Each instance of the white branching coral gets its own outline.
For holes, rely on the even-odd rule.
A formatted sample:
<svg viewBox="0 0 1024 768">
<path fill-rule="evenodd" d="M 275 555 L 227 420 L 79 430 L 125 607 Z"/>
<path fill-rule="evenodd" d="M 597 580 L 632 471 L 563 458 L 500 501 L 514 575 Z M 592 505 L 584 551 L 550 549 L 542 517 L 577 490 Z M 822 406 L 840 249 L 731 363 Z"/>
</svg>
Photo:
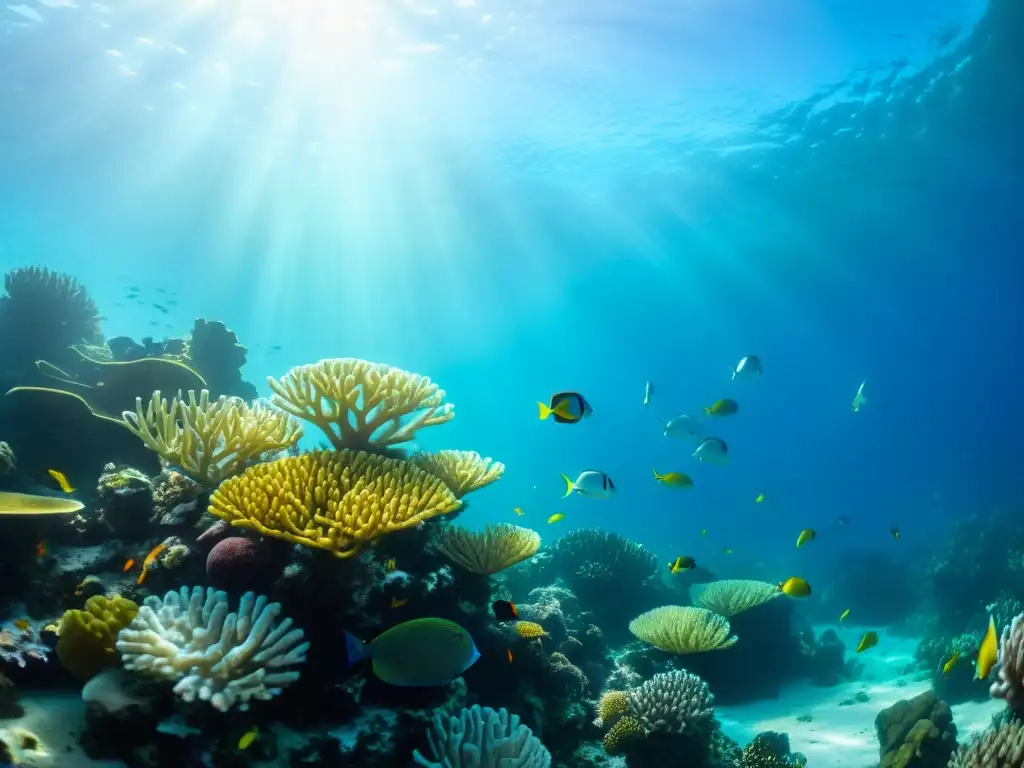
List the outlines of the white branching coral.
<svg viewBox="0 0 1024 768">
<path fill-rule="evenodd" d="M 698 676 L 686 671 L 678 670 L 672 672 L 657 674 L 636 689 L 628 693 L 628 713 L 636 718 L 648 732 L 659 731 L 682 734 L 707 731 L 714 721 L 713 697 L 706 683 Z"/>
<path fill-rule="evenodd" d="M 520 723 L 518 715 L 511 715 L 503 708 L 496 711 L 488 707 L 475 706 L 461 710 L 459 717 L 436 714 L 428 731 L 430 758 L 425 757 L 418 751 L 414 751 L 413 756 L 416 765 L 426 768 L 548 768 L 552 765 L 550 753 L 528 727 Z"/>
<path fill-rule="evenodd" d="M 240 710 L 246 710 L 250 700 L 268 700 L 280 693 L 281 688 L 299 679 L 299 672 L 292 668 L 304 662 L 309 645 L 301 629 L 293 628 L 289 617 L 277 622 L 282 607 L 250 592 L 243 595 L 237 613 L 229 613 L 227 593 L 199 587 L 183 587 L 178 591 L 168 592 L 162 600 L 155 596 L 148 597 L 132 622 L 120 632 L 116 646 L 122 657 L 125 668 L 151 677 L 177 681 L 173 691 L 185 701 L 206 700 L 216 709 L 223 712 L 237 705 Z"/>
</svg>

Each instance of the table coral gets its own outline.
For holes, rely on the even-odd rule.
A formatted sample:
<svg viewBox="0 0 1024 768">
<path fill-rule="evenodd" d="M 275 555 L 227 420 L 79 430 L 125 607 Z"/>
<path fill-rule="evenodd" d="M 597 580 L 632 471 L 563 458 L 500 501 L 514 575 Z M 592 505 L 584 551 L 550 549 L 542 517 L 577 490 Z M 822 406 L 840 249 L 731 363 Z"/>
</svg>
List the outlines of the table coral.
<svg viewBox="0 0 1024 768">
<path fill-rule="evenodd" d="M 728 648 L 737 642 L 738 638 L 730 633 L 730 625 L 727 619 L 704 608 L 676 606 L 663 606 L 640 615 L 629 624 L 629 631 L 639 639 L 662 650 L 679 654 L 695 653 Z"/>
<path fill-rule="evenodd" d="M 727 618 L 731 618 L 741 613 L 754 608 L 779 597 L 783 594 L 774 584 L 753 580 L 721 580 L 705 584 L 693 585 L 690 589 L 691 602 L 695 605 L 707 609 Z"/>
<path fill-rule="evenodd" d="M 260 464 L 223 483 L 211 497 L 209 512 L 239 527 L 308 547 L 327 550 L 339 558 L 349 557 L 357 553 L 363 545 L 389 533 L 414 526 L 429 518 L 455 511 L 462 505 L 441 480 L 423 471 L 411 462 L 368 453 L 344 450 L 340 451 L 317 451 Z"/>
</svg>

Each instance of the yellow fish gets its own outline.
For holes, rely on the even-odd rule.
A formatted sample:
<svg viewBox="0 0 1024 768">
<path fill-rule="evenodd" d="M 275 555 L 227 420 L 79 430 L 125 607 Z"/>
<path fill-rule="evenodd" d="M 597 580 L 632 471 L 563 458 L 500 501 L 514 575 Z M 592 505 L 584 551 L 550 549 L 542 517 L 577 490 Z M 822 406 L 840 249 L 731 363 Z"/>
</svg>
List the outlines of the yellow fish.
<svg viewBox="0 0 1024 768">
<path fill-rule="evenodd" d="M 550 524 L 556 523 L 564 519 L 565 515 L 561 513 L 557 513 L 552 515 L 548 518 L 547 523 Z"/>
<path fill-rule="evenodd" d="M 394 609 L 399 608 L 405 605 L 409 600 L 405 598 L 392 597 L 390 604 L 390 607 Z"/>
<path fill-rule="evenodd" d="M 734 554 L 733 550 L 729 548 L 725 547 L 727 548 L 723 548 L 722 553 L 726 555 L 730 555 Z"/>
<path fill-rule="evenodd" d="M 680 472 L 670 472 L 662 474 L 656 470 L 652 470 L 655 479 L 662 484 L 674 487 L 686 488 L 694 486 L 691 478 L 685 474 Z"/>
<path fill-rule="evenodd" d="M 840 623 L 844 621 L 849 615 L 850 613 L 850 609 L 845 609 L 842 613 L 839 619 Z"/>
<path fill-rule="evenodd" d="M 63 492 L 71 494 L 75 489 L 70 484 L 66 476 L 61 472 L 50 468 L 47 473 L 56 481 Z"/>
<path fill-rule="evenodd" d="M 857 654 L 863 652 L 877 645 L 878 641 L 878 636 L 876 632 L 872 631 L 866 631 L 863 635 L 856 649 Z"/>
<path fill-rule="evenodd" d="M 959 658 L 959 651 L 954 651 L 950 658 L 946 661 L 942 668 L 942 675 L 944 676 L 948 675 L 950 671 L 954 668 Z"/>
<path fill-rule="evenodd" d="M 255 741 L 259 733 L 258 729 L 254 726 L 243 734 L 239 740 L 237 746 L 239 750 L 245 750 Z"/>
<path fill-rule="evenodd" d="M 811 528 L 801 530 L 796 543 L 796 547 L 800 548 L 808 542 L 813 540 L 816 536 L 816 532 Z"/>
<path fill-rule="evenodd" d="M 385 571 L 390 573 L 395 570 L 396 566 L 396 562 L 395 558 L 391 558 L 386 560 L 384 566 Z"/>
<path fill-rule="evenodd" d="M 521 508 L 517 507 L 513 509 L 514 514 L 518 516 L 522 516 L 525 512 Z"/>
<path fill-rule="evenodd" d="M 726 398 L 718 400 L 712 405 L 704 409 L 706 416 L 724 416 L 736 414 L 739 409 L 739 405 L 735 400 Z"/>
<path fill-rule="evenodd" d="M 762 492 L 756 497 L 755 502 L 756 503 L 762 503 L 765 499 L 765 494 Z"/>
<path fill-rule="evenodd" d="M 31 627 L 30 622 L 26 619 L 22 618 L 14 621 L 14 625 L 18 630 L 22 631 L 26 631 Z"/>
<path fill-rule="evenodd" d="M 990 620 L 988 629 L 983 640 L 977 656 L 975 679 L 986 680 L 996 662 L 998 657 L 998 639 L 994 619 L 990 614 Z"/>
<path fill-rule="evenodd" d="M 669 569 L 672 574 L 675 574 L 684 571 L 690 570 L 696 567 L 696 561 L 691 556 L 679 556 L 669 563 Z"/>
<path fill-rule="evenodd" d="M 790 578 L 778 584 L 778 589 L 788 596 L 796 598 L 805 598 L 811 596 L 811 588 L 807 581 L 798 577 L 790 577 Z"/>
</svg>

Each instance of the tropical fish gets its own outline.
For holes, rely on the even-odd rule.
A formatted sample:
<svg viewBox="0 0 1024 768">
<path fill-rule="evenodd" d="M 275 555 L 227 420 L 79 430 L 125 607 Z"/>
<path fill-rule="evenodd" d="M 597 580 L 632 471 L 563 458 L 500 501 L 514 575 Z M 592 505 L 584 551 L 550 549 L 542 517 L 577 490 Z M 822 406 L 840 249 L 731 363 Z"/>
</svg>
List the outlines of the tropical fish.
<svg viewBox="0 0 1024 768">
<path fill-rule="evenodd" d="M 696 567 L 697 564 L 694 558 L 687 556 L 679 556 L 669 563 L 668 567 L 671 573 L 674 574 L 691 570 Z"/>
<path fill-rule="evenodd" d="M 863 652 L 877 645 L 878 641 L 878 636 L 876 632 L 872 631 L 867 631 L 862 636 L 857 646 L 856 650 L 857 654 Z"/>
<path fill-rule="evenodd" d="M 399 608 L 403 606 L 408 602 L 407 598 L 392 597 L 390 602 L 390 606 L 392 609 Z"/>
<path fill-rule="evenodd" d="M 385 631 L 366 644 L 348 632 L 344 632 L 349 665 L 367 659 L 371 660 L 373 673 L 387 684 L 405 687 L 430 687 L 447 685 L 461 675 L 481 657 L 468 632 L 456 623 L 441 618 L 420 618 L 401 623 Z"/>
<path fill-rule="evenodd" d="M 648 380 L 646 383 L 645 390 L 643 405 L 647 406 L 650 404 L 654 389 L 652 382 Z"/>
<path fill-rule="evenodd" d="M 890 528 L 890 533 L 894 540 L 898 542 L 901 538 L 901 533 L 897 525 L 893 523 Z"/>
<path fill-rule="evenodd" d="M 126 573 L 131 570 L 134 566 L 136 561 L 132 558 L 128 558 L 125 563 L 122 570 Z"/>
<path fill-rule="evenodd" d="M 513 511 L 515 515 L 520 516 L 524 515 L 524 511 L 519 507 L 515 507 Z"/>
<path fill-rule="evenodd" d="M 791 597 L 798 598 L 805 598 L 811 595 L 811 588 L 807 581 L 798 577 L 791 577 L 777 585 L 778 590 Z"/>
<path fill-rule="evenodd" d="M 866 404 L 867 400 L 866 396 L 862 393 L 866 384 L 866 378 L 859 386 L 852 403 L 852 411 L 856 413 L 860 411 L 862 405 Z"/>
<path fill-rule="evenodd" d="M 38 561 L 44 558 L 49 554 L 49 549 L 47 539 L 41 539 L 37 544 L 35 550 L 35 555 Z"/>
<path fill-rule="evenodd" d="M 723 440 L 714 437 L 710 437 L 702 440 L 694 452 L 693 456 L 703 462 L 718 464 L 723 464 L 727 463 L 729 458 L 727 445 Z"/>
<path fill-rule="evenodd" d="M 954 651 L 948 660 L 943 665 L 941 674 L 946 677 L 955 666 L 959 658 L 959 651 Z"/>
<path fill-rule="evenodd" d="M 755 503 L 762 503 L 765 499 L 765 495 L 762 491 L 755 499 Z"/>
<path fill-rule="evenodd" d="M 739 405 L 734 399 L 725 398 L 717 401 L 710 406 L 705 408 L 704 411 L 706 416 L 724 416 L 733 415 L 737 413 L 739 409 Z"/>
<path fill-rule="evenodd" d="M 556 513 L 547 518 L 547 523 L 550 524 L 556 523 L 564 519 L 565 515 L 562 513 Z"/>
<path fill-rule="evenodd" d="M 385 561 L 384 566 L 384 570 L 389 573 L 395 570 L 396 566 L 396 562 L 395 558 L 390 558 Z"/>
<path fill-rule="evenodd" d="M 72 493 L 75 489 L 70 484 L 64 473 L 54 469 L 49 469 L 48 473 L 57 483 L 64 493 Z"/>
<path fill-rule="evenodd" d="M 656 480 L 662 484 L 674 487 L 685 488 L 693 487 L 693 480 L 685 474 L 680 472 L 670 472 L 662 474 L 656 470 L 652 470 Z"/>
<path fill-rule="evenodd" d="M 493 602 L 491 607 L 497 621 L 508 621 L 519 618 L 518 611 L 514 603 L 504 600 L 498 600 Z"/>
<path fill-rule="evenodd" d="M 593 410 L 582 395 L 576 392 L 561 392 L 553 394 L 548 405 L 538 401 L 540 420 L 544 420 L 551 415 L 557 423 L 577 423 L 591 414 Z"/>
<path fill-rule="evenodd" d="M 812 541 L 816 536 L 816 532 L 812 529 L 808 528 L 801 531 L 796 542 L 796 547 L 799 548 L 810 541 Z"/>
<path fill-rule="evenodd" d="M 850 613 L 850 609 L 845 609 L 842 613 L 839 619 L 839 623 L 841 623 L 848 617 Z"/>
<path fill-rule="evenodd" d="M 669 438 L 689 440 L 694 443 L 698 443 L 702 439 L 700 423 L 693 417 L 686 414 L 681 414 L 674 417 L 667 422 L 659 416 L 664 426 L 664 436 Z"/>
<path fill-rule="evenodd" d="M 707 530 L 706 528 L 702 528 L 700 532 L 700 535 L 703 536 L 707 536 L 708 531 Z"/>
<path fill-rule="evenodd" d="M 241 736 L 236 747 L 240 750 L 245 750 L 257 739 L 259 731 L 257 727 L 253 726 Z"/>
<path fill-rule="evenodd" d="M 722 553 L 726 555 L 730 555 L 734 554 L 734 551 L 730 548 L 726 547 L 722 549 Z"/>
<path fill-rule="evenodd" d="M 513 655 L 511 651 L 511 649 L 507 649 L 507 655 L 508 663 L 513 663 Z"/>
<path fill-rule="evenodd" d="M 757 355 L 747 355 L 742 358 L 732 371 L 732 379 L 741 378 L 755 378 L 761 375 L 763 371 L 761 361 Z"/>
<path fill-rule="evenodd" d="M 166 544 L 160 544 L 155 547 L 148 553 L 143 562 L 141 571 L 137 579 L 137 585 L 142 585 L 144 582 L 149 569 L 159 556 L 166 548 Z"/>
<path fill-rule="evenodd" d="M 601 471 L 593 470 L 583 470 L 574 482 L 565 474 L 561 474 L 566 486 L 566 490 L 562 498 L 566 498 L 574 492 L 581 495 L 596 498 L 610 498 L 616 489 L 610 477 Z"/>
<path fill-rule="evenodd" d="M 32 624 L 26 619 L 22 618 L 14 621 L 14 626 L 19 630 L 23 632 L 28 630 Z"/>
<path fill-rule="evenodd" d="M 986 680 L 998 658 L 998 638 L 994 618 L 990 615 L 989 625 L 979 650 L 976 662 L 976 668 L 975 679 Z"/>
</svg>

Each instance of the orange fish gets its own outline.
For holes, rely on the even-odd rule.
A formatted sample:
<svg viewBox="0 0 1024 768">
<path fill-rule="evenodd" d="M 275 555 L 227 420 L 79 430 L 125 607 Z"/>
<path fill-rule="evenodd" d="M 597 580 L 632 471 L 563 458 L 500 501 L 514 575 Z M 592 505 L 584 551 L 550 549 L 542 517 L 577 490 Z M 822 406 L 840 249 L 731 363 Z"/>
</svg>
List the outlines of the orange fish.
<svg viewBox="0 0 1024 768">
<path fill-rule="evenodd" d="M 507 656 L 509 664 L 513 663 L 513 657 L 512 653 L 510 649 L 507 650 Z"/>
<path fill-rule="evenodd" d="M 35 552 L 37 559 L 41 559 L 48 555 L 48 551 L 49 552 L 47 543 L 45 539 L 41 539 L 37 544 Z"/>
<path fill-rule="evenodd" d="M 402 598 L 392 597 L 390 604 L 391 608 L 399 608 L 405 605 L 408 601 L 408 599 Z"/>
<path fill-rule="evenodd" d="M 137 585 L 142 585 L 144 582 L 148 571 L 157 558 L 166 548 L 166 544 L 160 544 L 151 550 L 147 555 L 143 562 L 141 571 L 137 581 Z"/>
<path fill-rule="evenodd" d="M 30 622 L 26 619 L 22 618 L 15 621 L 14 626 L 21 631 L 27 631 L 30 627 Z"/>
<path fill-rule="evenodd" d="M 122 571 L 126 573 L 133 568 L 135 564 L 135 560 L 132 558 L 128 558 L 125 564 Z"/>
</svg>

